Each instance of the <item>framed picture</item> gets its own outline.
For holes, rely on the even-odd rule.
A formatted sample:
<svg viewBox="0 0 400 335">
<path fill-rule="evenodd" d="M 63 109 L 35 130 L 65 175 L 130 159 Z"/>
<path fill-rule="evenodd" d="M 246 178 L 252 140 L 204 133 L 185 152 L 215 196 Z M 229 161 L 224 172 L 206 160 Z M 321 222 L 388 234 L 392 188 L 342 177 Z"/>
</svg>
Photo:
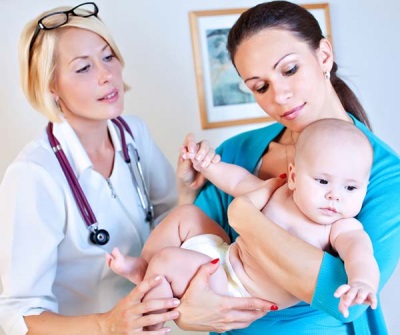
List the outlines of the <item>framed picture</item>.
<svg viewBox="0 0 400 335">
<path fill-rule="evenodd" d="M 193 11 L 189 13 L 196 79 L 199 103 L 201 125 L 203 129 L 215 128 L 229 126 L 261 122 L 267 122 L 272 120 L 257 104 L 251 92 L 243 82 L 232 65 L 229 54 L 226 48 L 227 37 L 230 29 L 238 18 L 247 8 L 232 9 L 197 11 Z M 302 5 L 314 15 L 319 22 L 324 35 L 332 42 L 330 24 L 329 3 Z"/>
</svg>

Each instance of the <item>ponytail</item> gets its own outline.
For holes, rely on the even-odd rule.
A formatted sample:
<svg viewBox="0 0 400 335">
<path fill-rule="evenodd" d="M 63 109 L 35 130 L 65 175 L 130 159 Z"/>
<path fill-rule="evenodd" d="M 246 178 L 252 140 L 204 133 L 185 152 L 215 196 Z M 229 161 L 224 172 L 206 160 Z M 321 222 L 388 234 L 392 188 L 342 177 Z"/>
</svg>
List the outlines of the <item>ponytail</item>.
<svg viewBox="0 0 400 335">
<path fill-rule="evenodd" d="M 335 61 L 331 71 L 331 81 L 332 85 L 336 92 L 345 110 L 354 116 L 358 120 L 367 126 L 371 130 L 372 130 L 370 122 L 366 113 L 360 102 L 354 93 L 349 87 L 342 79 L 337 76 L 337 71 L 338 67 Z"/>
</svg>

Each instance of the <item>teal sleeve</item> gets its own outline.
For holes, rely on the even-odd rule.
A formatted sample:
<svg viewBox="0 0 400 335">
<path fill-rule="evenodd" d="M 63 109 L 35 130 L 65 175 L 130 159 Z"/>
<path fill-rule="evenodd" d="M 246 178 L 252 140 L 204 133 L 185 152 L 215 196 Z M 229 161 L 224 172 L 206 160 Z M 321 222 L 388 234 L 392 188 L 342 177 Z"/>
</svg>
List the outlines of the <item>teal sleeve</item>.
<svg viewBox="0 0 400 335">
<path fill-rule="evenodd" d="M 311 304 L 315 308 L 323 311 L 343 322 L 351 322 L 365 312 L 367 306 L 363 305 L 352 306 L 349 310 L 350 314 L 348 318 L 344 318 L 338 309 L 339 299 L 334 297 L 333 293 L 340 285 L 347 282 L 347 276 L 344 267 L 343 261 L 339 258 L 333 256 L 328 253 L 325 253 L 319 274 L 316 289 Z"/>
</svg>

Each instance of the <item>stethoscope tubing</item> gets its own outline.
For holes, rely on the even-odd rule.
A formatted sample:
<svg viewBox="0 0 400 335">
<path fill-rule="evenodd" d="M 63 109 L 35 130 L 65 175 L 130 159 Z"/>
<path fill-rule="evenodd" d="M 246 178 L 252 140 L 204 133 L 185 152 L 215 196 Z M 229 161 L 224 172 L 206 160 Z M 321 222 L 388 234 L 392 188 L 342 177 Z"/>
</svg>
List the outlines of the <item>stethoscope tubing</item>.
<svg viewBox="0 0 400 335">
<path fill-rule="evenodd" d="M 53 125 L 50 121 L 46 128 L 47 135 L 52 149 L 63 171 L 74 197 L 76 203 L 88 228 L 91 232 L 90 239 L 93 243 L 103 245 L 107 243 L 109 239 L 109 234 L 105 229 L 98 230 L 98 225 L 96 217 L 90 205 L 64 152 L 59 142 L 53 133 Z M 133 171 L 132 162 L 129 153 L 124 130 L 126 130 L 134 140 L 133 134 L 129 126 L 123 118 L 119 116 L 111 121 L 118 127 L 120 133 L 123 156 L 129 168 L 133 183 L 144 211 L 146 220 L 150 223 L 151 229 L 153 224 L 154 211 L 144 179 L 143 170 L 142 172 L 139 153 L 134 145 L 136 166 L 140 177 L 144 194 L 144 196 Z"/>
<path fill-rule="evenodd" d="M 89 228 L 98 222 L 79 183 L 76 177 L 60 144 L 56 137 L 54 136 L 52 131 L 53 127 L 53 123 L 49 123 L 46 129 L 50 144 L 64 172 L 71 190 L 74 196 L 76 202 L 83 217 L 85 222 Z"/>
<path fill-rule="evenodd" d="M 144 179 L 143 171 L 141 166 L 140 157 L 137 149 L 134 147 L 135 154 L 135 158 L 136 166 L 141 177 L 142 188 L 141 189 L 133 171 L 132 162 L 129 154 L 124 132 L 124 128 L 134 140 L 134 136 L 129 126 L 126 122 L 121 116 L 111 120 L 119 129 L 121 136 L 122 149 L 125 162 L 129 165 L 130 174 L 137 193 L 142 207 L 145 211 L 146 221 L 152 223 L 154 215 L 154 209 L 152 204 L 150 198 Z M 144 194 L 142 193 L 142 189 L 143 189 Z"/>
</svg>

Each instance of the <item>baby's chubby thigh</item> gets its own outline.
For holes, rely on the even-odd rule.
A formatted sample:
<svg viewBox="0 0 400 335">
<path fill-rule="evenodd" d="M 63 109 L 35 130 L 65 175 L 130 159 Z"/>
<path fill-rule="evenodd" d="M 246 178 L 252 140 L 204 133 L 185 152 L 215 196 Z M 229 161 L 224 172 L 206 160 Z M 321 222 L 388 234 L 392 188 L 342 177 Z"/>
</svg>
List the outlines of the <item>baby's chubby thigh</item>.
<svg viewBox="0 0 400 335">
<path fill-rule="evenodd" d="M 166 247 L 153 256 L 149 263 L 146 276 L 159 275 L 164 276 L 169 283 L 174 297 L 181 298 L 193 278 L 196 274 L 200 266 L 209 262 L 214 259 L 203 253 L 193 250 L 186 249 L 181 247 Z M 211 277 L 209 282 L 211 289 L 220 294 L 226 295 L 227 289 L 227 282 L 226 275 L 222 267 L 220 267 Z"/>
</svg>

